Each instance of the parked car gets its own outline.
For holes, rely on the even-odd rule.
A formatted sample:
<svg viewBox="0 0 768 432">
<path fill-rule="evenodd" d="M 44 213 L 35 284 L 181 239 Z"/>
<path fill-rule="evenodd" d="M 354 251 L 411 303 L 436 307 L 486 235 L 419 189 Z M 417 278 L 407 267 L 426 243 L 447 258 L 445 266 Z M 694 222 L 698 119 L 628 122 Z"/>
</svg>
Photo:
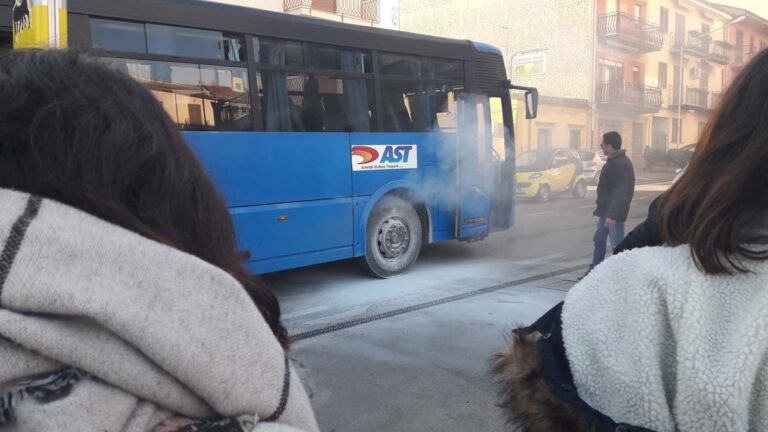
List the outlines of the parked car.
<svg viewBox="0 0 768 432">
<path fill-rule="evenodd" d="M 643 154 L 645 162 L 643 170 L 650 171 L 655 167 L 663 167 L 679 169 L 686 166 L 690 161 L 697 144 L 689 144 L 679 148 L 673 148 L 666 151 L 661 148 L 656 148 L 646 147 Z"/>
<path fill-rule="evenodd" d="M 576 151 L 569 149 L 539 149 L 539 150 L 524 152 L 516 158 L 517 177 L 517 197 L 535 199 L 542 203 L 549 200 L 553 194 L 570 193 L 576 198 L 582 198 L 586 196 L 587 190 L 587 182 L 583 174 L 584 169 L 581 159 Z"/>
<path fill-rule="evenodd" d="M 681 168 L 685 167 L 689 163 L 696 148 L 696 144 L 691 144 L 678 148 L 680 149 L 670 149 L 668 152 L 668 156 L 670 160 L 676 168 Z"/>
<path fill-rule="evenodd" d="M 583 175 L 588 182 L 592 184 L 598 184 L 600 175 L 603 167 L 605 165 L 607 158 L 601 151 L 593 150 L 580 150 L 578 153 L 582 163 L 584 171 Z"/>
</svg>

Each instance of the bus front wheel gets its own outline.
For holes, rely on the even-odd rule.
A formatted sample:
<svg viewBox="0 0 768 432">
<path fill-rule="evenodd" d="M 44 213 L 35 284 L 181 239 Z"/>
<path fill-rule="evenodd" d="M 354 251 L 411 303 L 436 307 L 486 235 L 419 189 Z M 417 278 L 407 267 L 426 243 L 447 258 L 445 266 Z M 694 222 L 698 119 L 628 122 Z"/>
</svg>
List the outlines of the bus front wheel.
<svg viewBox="0 0 768 432">
<path fill-rule="evenodd" d="M 366 251 L 363 261 L 369 272 L 373 275 L 380 278 L 386 278 L 405 273 L 416 260 L 420 251 L 422 240 L 422 228 L 419 215 L 411 204 L 400 198 L 393 196 L 386 196 L 375 207 L 370 215 L 366 229 Z"/>
</svg>

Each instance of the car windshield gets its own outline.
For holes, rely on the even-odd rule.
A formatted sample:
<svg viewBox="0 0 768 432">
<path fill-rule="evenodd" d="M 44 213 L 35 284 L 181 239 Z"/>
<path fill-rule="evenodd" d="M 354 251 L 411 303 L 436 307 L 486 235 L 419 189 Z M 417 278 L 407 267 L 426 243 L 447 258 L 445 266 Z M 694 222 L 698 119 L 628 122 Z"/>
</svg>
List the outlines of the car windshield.
<svg viewBox="0 0 768 432">
<path fill-rule="evenodd" d="M 594 158 L 596 153 L 592 152 L 583 151 L 579 153 L 582 161 L 592 161 Z"/>
<path fill-rule="evenodd" d="M 524 172 L 541 171 L 546 169 L 548 159 L 545 154 L 535 151 L 523 152 L 519 157 L 516 158 L 516 167 L 518 172 Z"/>
</svg>

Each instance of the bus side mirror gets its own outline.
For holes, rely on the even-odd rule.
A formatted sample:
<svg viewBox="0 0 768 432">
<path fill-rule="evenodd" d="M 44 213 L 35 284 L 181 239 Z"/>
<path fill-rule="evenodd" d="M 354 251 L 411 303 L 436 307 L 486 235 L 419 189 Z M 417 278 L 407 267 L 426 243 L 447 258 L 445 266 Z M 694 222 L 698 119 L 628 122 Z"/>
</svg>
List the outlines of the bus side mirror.
<svg viewBox="0 0 768 432">
<path fill-rule="evenodd" d="M 525 101 L 526 115 L 526 119 L 534 119 L 537 117 L 538 109 L 538 97 L 539 99 L 538 91 L 534 89 L 534 90 L 525 92 Z"/>
</svg>

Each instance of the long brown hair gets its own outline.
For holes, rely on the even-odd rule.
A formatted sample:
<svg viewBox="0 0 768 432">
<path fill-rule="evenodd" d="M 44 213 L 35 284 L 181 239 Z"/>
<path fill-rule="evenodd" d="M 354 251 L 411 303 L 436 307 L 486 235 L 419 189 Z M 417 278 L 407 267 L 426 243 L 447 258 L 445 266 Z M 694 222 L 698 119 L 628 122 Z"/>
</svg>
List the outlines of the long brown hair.
<svg viewBox="0 0 768 432">
<path fill-rule="evenodd" d="M 283 346 L 287 344 L 286 329 L 280 324 L 280 307 L 273 292 L 244 268 L 237 256 L 234 230 L 227 207 L 198 161 L 158 101 L 144 88 L 126 74 L 112 69 L 101 61 L 80 53 L 56 50 L 17 52 L 4 55 L 0 62 L 0 187 L 12 188 L 60 201 L 130 230 L 198 257 L 228 272 L 242 284 Z"/>
<path fill-rule="evenodd" d="M 768 50 L 764 50 L 749 63 L 724 94 L 717 110 L 702 133 L 691 161 L 686 171 L 670 190 L 662 206 L 660 225 L 664 241 L 670 245 L 688 244 L 697 267 L 709 274 L 730 274 L 748 271 L 744 260 L 768 260 L 765 249 L 759 250 L 747 248 L 743 243 L 745 229 L 754 222 L 759 213 L 768 209 Z"/>
</svg>

